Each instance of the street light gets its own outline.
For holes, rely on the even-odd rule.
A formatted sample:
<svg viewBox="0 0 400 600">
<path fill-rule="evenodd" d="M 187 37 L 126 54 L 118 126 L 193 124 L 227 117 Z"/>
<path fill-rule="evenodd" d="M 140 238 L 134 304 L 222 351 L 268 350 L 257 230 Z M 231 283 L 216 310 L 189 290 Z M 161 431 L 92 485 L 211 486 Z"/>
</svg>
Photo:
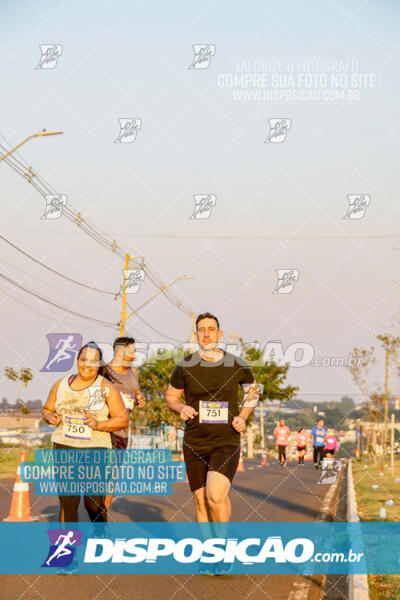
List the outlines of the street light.
<svg viewBox="0 0 400 600">
<path fill-rule="evenodd" d="M 30 136 L 24 140 L 19 144 L 4 155 L 0 157 L 0 161 L 4 160 L 6 158 L 24 144 L 31 139 L 36 137 L 40 137 L 44 136 L 53 135 L 63 134 L 63 132 L 61 131 L 55 131 L 55 132 L 43 130 L 41 132 L 34 134 Z"/>
<path fill-rule="evenodd" d="M 166 291 L 170 287 L 179 281 L 189 279 L 194 279 L 194 277 L 186 276 L 181 276 L 176 279 L 165 286 L 161 284 L 160 290 L 154 295 L 146 301 L 135 310 L 128 314 L 125 312 L 126 306 L 126 272 L 129 261 L 128 255 L 127 254 L 126 264 L 126 268 L 124 274 L 124 281 L 122 301 L 122 305 L 120 325 L 120 336 L 123 336 L 125 331 L 125 323 L 127 319 L 140 310 L 150 302 Z"/>
</svg>

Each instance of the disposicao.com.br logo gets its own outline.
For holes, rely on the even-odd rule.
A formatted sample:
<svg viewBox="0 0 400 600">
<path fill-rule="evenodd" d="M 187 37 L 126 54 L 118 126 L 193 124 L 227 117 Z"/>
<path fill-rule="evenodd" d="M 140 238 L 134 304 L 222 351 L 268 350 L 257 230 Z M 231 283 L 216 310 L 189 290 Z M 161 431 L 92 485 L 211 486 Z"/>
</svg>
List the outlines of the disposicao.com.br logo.
<svg viewBox="0 0 400 600">
<path fill-rule="evenodd" d="M 295 538 L 289 541 L 284 545 L 280 536 L 271 536 L 264 540 L 260 538 L 249 538 L 241 540 L 229 538 L 210 538 L 204 541 L 197 538 L 184 538 L 177 541 L 170 538 L 133 538 L 129 539 L 121 538 L 115 540 L 90 538 L 87 541 L 84 559 L 84 563 L 105 563 L 110 561 L 114 563 L 155 563 L 160 559 L 168 557 L 179 563 L 233 563 L 237 561 L 246 565 L 261 563 L 271 559 L 277 563 L 301 563 L 309 561 L 314 553 L 314 543 L 308 538 Z"/>
<path fill-rule="evenodd" d="M 139 522 L 77 523 L 68 528 L 62 523 L 19 523 L 3 523 L 2 528 L 2 544 L 0 548 L 0 573 L 53 573 L 58 568 L 82 574 L 193 574 L 205 572 L 210 567 L 236 574 L 292 574 L 367 573 L 400 574 L 400 522 L 370 522 L 366 523 L 330 522 L 237 522 L 227 523 L 157 522 Z M 21 525 L 24 531 L 24 559 L 21 563 Z"/>
</svg>

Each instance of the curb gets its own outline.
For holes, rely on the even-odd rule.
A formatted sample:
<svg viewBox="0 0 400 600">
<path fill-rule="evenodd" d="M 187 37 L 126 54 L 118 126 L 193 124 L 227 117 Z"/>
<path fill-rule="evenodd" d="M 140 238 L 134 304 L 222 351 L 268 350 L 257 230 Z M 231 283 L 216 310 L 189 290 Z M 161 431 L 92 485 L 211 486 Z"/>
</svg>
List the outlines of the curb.
<svg viewBox="0 0 400 600">
<path fill-rule="evenodd" d="M 323 499 L 319 515 L 316 522 L 321 522 L 328 521 L 335 518 L 337 510 L 337 503 L 340 492 L 341 484 L 342 484 L 343 470 L 341 470 L 337 479 L 335 483 L 330 486 L 328 491 Z"/>
<path fill-rule="evenodd" d="M 324 522 L 334 518 L 337 510 L 337 500 L 339 495 L 342 479 L 342 471 L 334 484 L 330 485 L 328 491 L 323 498 L 320 511 L 315 522 Z M 287 600 L 308 600 L 311 593 L 312 575 L 308 575 L 306 576 L 296 576 L 293 585 L 293 587 L 288 596 Z M 325 589 L 327 574 L 320 574 L 315 577 L 320 578 L 319 586 L 322 594 L 325 595 Z"/>
<path fill-rule="evenodd" d="M 368 578 L 366 574 L 355 574 L 353 575 L 349 574 L 349 600 L 369 600 Z M 349 458 L 347 476 L 347 522 L 359 522 L 360 520 L 358 515 L 355 490 L 354 485 L 351 460 Z"/>
</svg>

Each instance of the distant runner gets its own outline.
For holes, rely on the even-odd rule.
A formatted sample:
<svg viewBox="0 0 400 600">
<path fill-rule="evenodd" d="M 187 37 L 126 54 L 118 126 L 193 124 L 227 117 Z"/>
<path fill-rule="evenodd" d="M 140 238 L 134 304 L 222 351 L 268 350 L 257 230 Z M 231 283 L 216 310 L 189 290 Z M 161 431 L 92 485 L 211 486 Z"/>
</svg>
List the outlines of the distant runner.
<svg viewBox="0 0 400 600">
<path fill-rule="evenodd" d="M 303 427 L 301 427 L 298 432 L 296 436 L 296 441 L 298 456 L 298 464 L 304 465 L 304 459 L 306 448 L 308 436 Z"/>
<path fill-rule="evenodd" d="M 314 465 L 317 469 L 321 467 L 321 462 L 324 457 L 325 438 L 327 433 L 327 431 L 324 425 L 324 419 L 319 419 L 316 426 L 312 427 L 311 434 L 313 437 L 313 443 Z"/>
<path fill-rule="evenodd" d="M 339 449 L 338 443 L 336 438 L 334 435 L 332 430 L 329 430 L 326 436 L 325 441 L 325 448 L 324 446 L 325 456 L 328 458 L 333 458 L 335 451 Z"/>
<path fill-rule="evenodd" d="M 278 454 L 281 467 L 286 466 L 286 449 L 291 432 L 288 426 L 285 425 L 285 420 L 281 419 L 278 426 L 275 427 L 273 434 L 276 439 L 278 450 Z"/>
</svg>

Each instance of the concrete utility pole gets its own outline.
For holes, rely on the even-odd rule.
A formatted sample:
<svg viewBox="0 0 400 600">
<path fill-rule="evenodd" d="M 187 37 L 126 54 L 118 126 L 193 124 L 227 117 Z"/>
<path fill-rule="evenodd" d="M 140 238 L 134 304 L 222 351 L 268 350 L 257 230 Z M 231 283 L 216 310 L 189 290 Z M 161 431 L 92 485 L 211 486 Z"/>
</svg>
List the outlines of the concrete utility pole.
<svg viewBox="0 0 400 600">
<path fill-rule="evenodd" d="M 385 358 L 385 387 L 384 410 L 384 427 L 383 452 L 383 456 L 387 455 L 388 426 L 388 411 L 389 389 L 389 349 L 386 349 Z"/>
<path fill-rule="evenodd" d="M 191 315 L 191 334 L 190 338 L 191 346 L 191 351 L 194 352 L 195 335 L 195 328 L 196 316 L 193 312 Z"/>
<path fill-rule="evenodd" d="M 395 416 L 392 412 L 391 417 L 391 468 L 392 474 L 393 476 L 394 468 L 394 432 L 395 420 Z"/>
<path fill-rule="evenodd" d="M 263 404 L 263 400 L 261 399 L 259 400 L 260 420 L 260 425 L 261 445 L 261 450 L 263 451 L 265 447 L 265 443 L 264 424 L 264 417 Z"/>
<path fill-rule="evenodd" d="M 129 267 L 129 262 L 130 256 L 127 252 L 125 259 L 124 279 L 123 283 L 122 304 L 121 312 L 120 327 L 120 337 L 123 337 L 125 333 L 125 323 L 128 317 L 126 313 L 126 274 Z"/>
<path fill-rule="evenodd" d="M 373 464 L 376 465 L 377 461 L 377 424 L 375 423 L 373 424 L 372 437 L 373 457 Z"/>
<path fill-rule="evenodd" d="M 252 459 L 254 458 L 254 436 L 253 425 L 250 425 L 247 429 L 247 458 Z"/>
<path fill-rule="evenodd" d="M 356 457 L 359 458 L 360 458 L 360 438 L 361 434 L 360 427 L 360 419 L 357 419 L 356 426 L 356 440 L 357 444 L 356 451 Z"/>
</svg>

